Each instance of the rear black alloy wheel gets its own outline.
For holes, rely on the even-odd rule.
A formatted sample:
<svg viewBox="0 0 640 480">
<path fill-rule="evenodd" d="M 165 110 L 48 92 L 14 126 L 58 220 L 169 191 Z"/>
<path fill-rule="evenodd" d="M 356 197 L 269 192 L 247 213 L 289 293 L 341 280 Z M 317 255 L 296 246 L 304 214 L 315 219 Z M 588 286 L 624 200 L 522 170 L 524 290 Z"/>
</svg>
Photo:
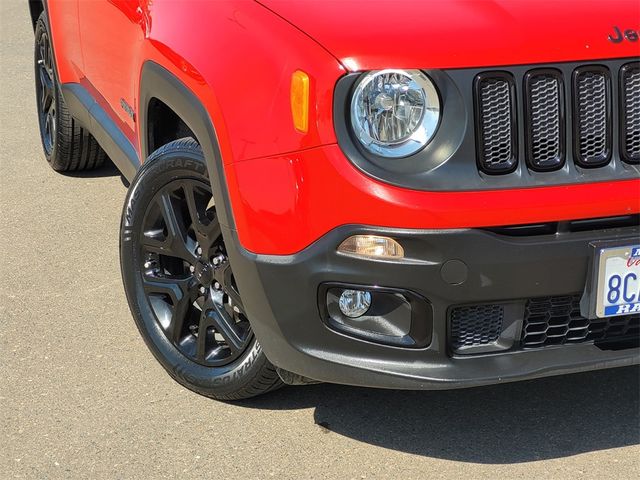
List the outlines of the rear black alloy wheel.
<svg viewBox="0 0 640 480">
<path fill-rule="evenodd" d="M 267 359 L 253 331 L 235 278 L 223 235 L 230 233 L 221 227 L 212 197 L 211 184 L 201 148 L 193 138 L 184 138 L 170 143 L 155 151 L 144 163 L 131 183 L 123 210 L 120 241 L 120 263 L 127 300 L 138 329 L 152 353 L 174 379 L 195 392 L 217 399 L 231 400 L 252 397 L 275 389 L 283 385 L 274 367 Z"/>
<path fill-rule="evenodd" d="M 38 99 L 38 117 L 42 134 L 43 146 L 47 156 L 52 155 L 56 134 L 56 102 L 55 77 L 53 63 L 53 56 L 49 38 L 48 32 L 41 30 L 36 41 L 36 82 Z"/>
<path fill-rule="evenodd" d="M 250 325 L 245 313 L 222 238 L 221 230 L 214 208 L 211 204 L 212 195 L 210 187 L 199 179 L 183 178 L 169 182 L 159 190 L 148 207 L 141 228 L 140 257 L 144 288 L 149 302 L 158 320 L 169 339 L 182 354 L 194 361 L 207 366 L 222 366 L 233 362 L 245 351 L 252 337 Z"/>
<path fill-rule="evenodd" d="M 93 136 L 72 117 L 66 105 L 60 90 L 52 44 L 51 36 L 45 11 L 37 20 L 35 31 L 35 48 L 34 57 L 36 94 L 38 121 L 44 154 L 51 167 L 57 171 L 69 171 L 88 170 L 98 167 L 103 164 L 106 159 L 106 155 Z"/>
</svg>

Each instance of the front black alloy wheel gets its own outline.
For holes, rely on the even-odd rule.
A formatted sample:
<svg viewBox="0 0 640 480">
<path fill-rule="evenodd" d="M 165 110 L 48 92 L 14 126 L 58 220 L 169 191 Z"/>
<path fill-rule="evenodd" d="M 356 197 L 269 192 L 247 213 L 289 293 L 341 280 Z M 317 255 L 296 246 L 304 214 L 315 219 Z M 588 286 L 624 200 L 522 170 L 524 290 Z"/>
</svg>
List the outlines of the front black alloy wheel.
<svg viewBox="0 0 640 480">
<path fill-rule="evenodd" d="M 142 279 L 147 298 L 166 335 L 180 352 L 191 360 L 207 366 L 224 366 L 236 360 L 246 349 L 252 337 L 251 327 L 245 313 L 226 251 L 214 206 L 211 204 L 212 194 L 208 184 L 197 178 L 179 178 L 168 183 L 157 192 L 148 206 L 141 227 L 140 255 Z"/>
<path fill-rule="evenodd" d="M 274 368 L 266 358 L 252 330 L 235 278 L 212 197 L 211 185 L 200 146 L 191 137 L 168 143 L 152 154 L 144 163 L 130 186 L 123 211 L 120 246 L 121 268 L 128 301 L 138 328 L 151 351 L 174 379 L 194 391 L 213 398 L 230 400 L 250 397 L 273 390 L 282 384 Z"/>
</svg>

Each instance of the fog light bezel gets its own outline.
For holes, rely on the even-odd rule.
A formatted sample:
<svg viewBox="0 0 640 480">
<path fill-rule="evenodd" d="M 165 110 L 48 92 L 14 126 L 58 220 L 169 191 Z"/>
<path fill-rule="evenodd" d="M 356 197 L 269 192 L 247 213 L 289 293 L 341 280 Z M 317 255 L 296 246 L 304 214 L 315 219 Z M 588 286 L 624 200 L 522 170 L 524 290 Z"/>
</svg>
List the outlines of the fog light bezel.
<svg viewBox="0 0 640 480">
<path fill-rule="evenodd" d="M 322 322 L 332 331 L 357 340 L 388 346 L 416 349 L 428 348 L 431 343 L 433 334 L 433 312 L 431 304 L 427 299 L 411 291 L 403 289 L 373 285 L 354 284 L 338 282 L 321 283 L 318 289 L 318 304 Z M 411 315 L 409 332 L 402 336 L 393 336 L 380 334 L 356 328 L 340 323 L 331 317 L 327 303 L 327 294 L 332 289 L 354 290 L 369 291 L 372 295 L 372 307 L 377 293 L 400 294 L 409 302 L 411 309 Z"/>
</svg>

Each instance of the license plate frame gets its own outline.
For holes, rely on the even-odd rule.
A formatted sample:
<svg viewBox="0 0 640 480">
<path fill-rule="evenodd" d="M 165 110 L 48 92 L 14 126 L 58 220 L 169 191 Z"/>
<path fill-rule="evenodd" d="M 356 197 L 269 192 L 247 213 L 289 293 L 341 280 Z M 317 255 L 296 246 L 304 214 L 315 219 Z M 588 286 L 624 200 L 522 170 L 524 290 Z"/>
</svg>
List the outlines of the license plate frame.
<svg viewBox="0 0 640 480">
<path fill-rule="evenodd" d="M 637 312 L 619 312 L 617 306 L 625 303 L 615 302 L 615 312 L 611 307 L 610 302 L 605 301 L 605 291 L 607 280 L 607 264 L 611 259 L 619 265 L 611 264 L 610 268 L 614 270 L 619 267 L 620 259 L 628 260 L 640 247 L 640 238 L 634 237 L 613 241 L 593 242 L 589 245 L 592 249 L 592 259 L 590 263 L 590 271 L 581 304 L 581 316 L 591 319 L 615 317 Z M 640 273 L 635 280 L 640 282 Z M 640 298 L 635 298 L 635 303 L 640 302 Z"/>
</svg>

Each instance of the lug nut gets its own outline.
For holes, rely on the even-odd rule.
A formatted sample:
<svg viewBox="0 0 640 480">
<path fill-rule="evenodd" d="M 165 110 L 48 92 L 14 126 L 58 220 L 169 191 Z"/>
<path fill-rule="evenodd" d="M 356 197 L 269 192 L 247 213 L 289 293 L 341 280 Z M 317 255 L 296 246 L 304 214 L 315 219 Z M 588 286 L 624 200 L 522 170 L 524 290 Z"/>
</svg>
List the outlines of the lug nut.
<svg viewBox="0 0 640 480">
<path fill-rule="evenodd" d="M 200 287 L 199 291 L 201 292 L 199 293 L 205 294 L 206 292 L 206 288 L 204 287 Z"/>
<path fill-rule="evenodd" d="M 192 264 L 189 268 L 189 269 L 192 274 L 195 270 L 195 268 Z"/>
<path fill-rule="evenodd" d="M 219 282 L 215 282 L 214 285 L 214 289 L 219 290 L 221 289 L 221 286 Z"/>
<path fill-rule="evenodd" d="M 203 248 L 199 247 L 197 249 L 197 254 L 200 255 L 201 255 L 203 250 L 201 249 Z"/>
</svg>

